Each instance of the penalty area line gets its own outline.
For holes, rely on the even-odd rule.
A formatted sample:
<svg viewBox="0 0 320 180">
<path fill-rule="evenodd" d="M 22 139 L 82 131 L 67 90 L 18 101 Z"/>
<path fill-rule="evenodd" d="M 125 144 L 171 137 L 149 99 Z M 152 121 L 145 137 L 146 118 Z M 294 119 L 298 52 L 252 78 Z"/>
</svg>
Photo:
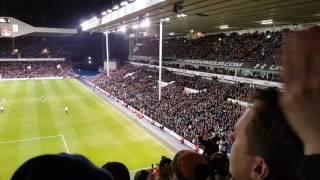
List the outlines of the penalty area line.
<svg viewBox="0 0 320 180">
<path fill-rule="evenodd" d="M 62 134 L 58 136 L 61 138 L 64 145 L 65 149 L 67 153 L 70 153 L 69 149 L 66 142 L 64 135 L 62 135 Z"/>
<path fill-rule="evenodd" d="M 61 135 L 51 136 L 46 136 L 33 138 L 21 139 L 17 140 L 5 141 L 0 141 L 0 144 L 8 144 L 12 143 L 25 142 L 36 141 L 40 141 L 46 139 L 50 139 L 57 138 L 61 139 L 65 149 L 67 153 L 70 153 L 69 149 L 66 142 L 64 135 L 60 134 Z"/>
<path fill-rule="evenodd" d="M 16 140 L 8 141 L 4 141 L 0 142 L 0 144 L 4 144 L 13 143 L 22 142 L 35 141 L 44 139 L 57 138 L 60 136 L 45 136 L 43 137 L 32 138 L 24 139 Z"/>
</svg>

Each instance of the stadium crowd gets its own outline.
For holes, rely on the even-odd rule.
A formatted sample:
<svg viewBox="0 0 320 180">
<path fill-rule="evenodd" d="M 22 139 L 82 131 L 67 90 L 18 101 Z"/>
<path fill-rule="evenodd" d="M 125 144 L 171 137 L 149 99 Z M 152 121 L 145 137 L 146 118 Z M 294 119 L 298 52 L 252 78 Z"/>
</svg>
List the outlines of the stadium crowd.
<svg viewBox="0 0 320 180">
<path fill-rule="evenodd" d="M 63 58 L 61 57 L 67 58 L 68 54 L 64 53 L 67 52 L 63 49 L 64 39 L 63 37 L 54 37 L 22 36 L 24 37 L 19 37 L 12 39 L 0 39 L 0 58 Z"/>
<path fill-rule="evenodd" d="M 218 61 L 228 61 L 235 62 L 239 61 L 244 62 L 261 62 L 278 64 L 279 63 L 276 58 L 277 52 L 281 49 L 283 34 L 289 30 L 285 30 L 281 31 L 260 33 L 243 33 L 245 34 L 231 33 L 230 35 L 222 34 L 208 35 L 197 39 L 183 38 L 171 38 L 164 41 L 163 48 L 163 57 L 173 57 L 179 59 L 211 60 Z M 134 55 L 141 56 L 146 56 L 157 57 L 159 48 L 158 47 L 158 40 L 149 38 L 144 39 L 137 39 L 137 47 Z"/>
<path fill-rule="evenodd" d="M 244 112 L 240 110 L 242 115 L 237 121 L 233 128 L 229 138 L 233 145 L 230 160 L 223 149 L 219 147 L 216 152 L 205 151 L 203 156 L 194 151 L 183 150 L 176 153 L 173 159 L 162 157 L 158 167 L 148 170 L 141 170 L 136 173 L 134 179 L 140 180 L 227 180 L 230 176 L 236 180 L 320 180 L 320 145 L 319 141 L 320 131 L 320 122 L 318 116 L 320 112 L 320 85 L 319 71 L 320 27 L 298 32 L 293 32 L 288 35 L 288 39 L 282 52 L 281 60 L 285 65 L 283 77 L 286 84 L 286 92 L 282 93 L 273 88 L 256 91 L 251 98 L 252 105 Z M 83 156 L 79 155 L 57 154 L 59 155 L 44 155 L 33 158 L 21 165 L 12 176 L 11 180 L 68 180 L 72 179 L 83 180 L 130 180 L 129 171 L 124 164 L 117 162 L 108 162 L 100 168 L 96 166 Z M 152 106 L 152 104 L 144 104 L 146 100 L 156 103 L 156 97 L 150 88 L 156 89 L 156 71 L 138 67 L 127 66 L 113 73 L 112 78 L 108 78 L 103 74 L 90 80 L 94 83 L 113 94 L 121 99 L 125 98 L 130 103 L 137 103 L 138 109 L 147 111 L 146 105 Z M 214 79 L 209 82 L 205 82 L 204 86 L 194 85 L 193 87 L 202 90 L 198 95 L 190 95 L 192 101 L 196 101 L 199 106 L 193 113 L 200 117 L 196 112 L 203 111 L 206 102 L 202 100 L 198 101 L 204 95 L 209 97 L 212 90 L 215 96 L 210 103 L 219 106 L 224 103 L 225 98 L 230 96 L 237 99 L 247 99 L 248 93 L 242 98 L 242 91 L 238 91 L 237 85 L 222 85 Z M 177 82 L 165 87 L 162 102 L 167 109 L 171 106 L 168 99 L 176 99 L 175 94 L 182 94 L 184 82 L 182 77 L 168 73 L 169 77 L 163 76 L 168 81 L 177 80 Z M 199 141 L 206 146 L 212 146 L 216 136 L 209 137 L 208 128 L 199 136 Z M 183 112 L 184 105 L 191 106 L 191 101 L 182 98 L 173 104 L 179 106 L 177 110 L 184 114 L 189 112 Z M 228 110 L 230 107 L 220 107 Z M 144 97 L 150 95 L 149 100 Z M 211 115 L 215 118 L 215 112 Z M 221 119 L 214 119 L 215 122 Z M 191 129 L 195 128 L 191 125 Z"/>
<path fill-rule="evenodd" d="M 61 77 L 72 76 L 72 67 L 70 63 L 66 61 L 16 61 L 12 62 L 8 61 L 4 61 L 6 62 L 0 62 L 0 78 L 8 79 L 11 78 L 29 78 L 50 77 Z"/>
<path fill-rule="evenodd" d="M 163 47 L 163 51 L 164 61 L 163 66 L 212 73 L 228 75 L 235 75 L 235 71 L 231 69 L 227 70 L 222 68 L 215 68 L 213 69 L 206 66 L 200 66 L 197 68 L 190 65 L 186 65 L 180 66 L 178 63 L 174 64 L 174 59 L 179 59 L 182 63 L 184 59 L 206 60 L 240 62 L 250 62 L 275 64 L 279 64 L 279 63 L 276 57 L 281 48 L 283 36 L 289 30 L 282 30 L 282 31 L 259 33 L 247 33 L 241 34 L 233 33 L 229 35 L 223 34 L 208 35 L 197 39 L 179 38 L 171 38 L 164 41 Z M 134 55 L 139 56 L 144 56 L 157 57 L 158 53 L 158 40 L 149 38 L 145 38 L 143 39 L 137 39 Z M 252 73 L 238 73 L 237 76 L 256 79 L 280 82 L 280 75 L 269 73 L 267 74 L 256 71 Z M 153 62 L 154 66 L 159 64 L 157 62 Z M 168 58 L 171 63 L 166 62 Z M 146 61 L 142 63 L 150 63 Z"/>
<path fill-rule="evenodd" d="M 158 77 L 158 70 L 145 67 L 138 67 L 131 65 L 126 65 L 118 71 L 114 71 L 109 79 L 105 73 L 92 78 L 88 78 L 92 83 L 116 97 L 120 99 L 141 112 L 143 112 L 149 117 L 175 132 L 193 143 L 198 144 L 200 135 L 207 130 L 211 137 L 212 135 L 217 136 L 223 140 L 222 144 L 227 145 L 226 138 L 230 133 L 235 122 L 239 117 L 242 112 L 241 106 L 227 101 L 228 98 L 240 100 L 247 100 L 252 89 L 239 84 L 229 84 L 220 82 L 216 79 L 210 80 L 204 79 L 200 77 L 192 77 L 180 75 L 167 71 L 163 71 L 163 82 L 175 82 L 163 88 L 161 103 L 158 100 L 158 87 L 157 83 Z M 197 93 L 188 93 L 184 88 L 188 88 L 200 91 Z"/>
</svg>

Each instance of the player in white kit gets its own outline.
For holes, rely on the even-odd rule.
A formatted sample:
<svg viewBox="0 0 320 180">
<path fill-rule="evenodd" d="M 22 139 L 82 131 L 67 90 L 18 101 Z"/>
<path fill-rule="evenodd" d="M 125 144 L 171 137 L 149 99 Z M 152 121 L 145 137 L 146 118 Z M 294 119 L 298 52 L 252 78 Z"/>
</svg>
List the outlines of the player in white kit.
<svg viewBox="0 0 320 180">
<path fill-rule="evenodd" d="M 68 114 L 68 107 L 66 105 L 65 110 L 65 114 Z"/>
<path fill-rule="evenodd" d="M 0 109 L 0 113 L 4 113 L 4 107 L 1 106 Z"/>
</svg>

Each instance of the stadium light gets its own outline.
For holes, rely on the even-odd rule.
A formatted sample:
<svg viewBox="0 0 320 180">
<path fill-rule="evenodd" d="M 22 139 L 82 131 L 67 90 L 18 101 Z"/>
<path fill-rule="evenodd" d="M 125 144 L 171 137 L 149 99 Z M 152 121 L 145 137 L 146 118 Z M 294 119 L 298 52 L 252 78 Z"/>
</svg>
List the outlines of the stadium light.
<svg viewBox="0 0 320 180">
<path fill-rule="evenodd" d="M 139 25 L 138 24 L 134 24 L 133 26 L 132 24 L 132 29 L 138 29 L 139 27 Z"/>
<path fill-rule="evenodd" d="M 42 51 L 42 54 L 47 54 L 48 53 L 48 49 L 46 48 L 45 47 Z"/>
<path fill-rule="evenodd" d="M 90 60 L 87 62 L 90 64 L 92 64 L 92 61 Z"/>
<path fill-rule="evenodd" d="M 192 29 L 191 28 L 190 33 L 194 33 L 194 30 Z"/>
<path fill-rule="evenodd" d="M 92 59 L 90 55 L 88 58 L 89 61 Z"/>
<path fill-rule="evenodd" d="M 107 13 L 108 12 L 104 11 L 100 14 L 103 16 L 107 15 Z"/>
<path fill-rule="evenodd" d="M 178 14 L 177 17 L 179 18 L 183 17 L 187 17 L 187 14 L 181 13 L 182 14 Z"/>
<path fill-rule="evenodd" d="M 147 18 L 145 19 L 140 23 L 140 27 L 143 28 L 149 27 L 150 25 L 150 20 Z"/>
<path fill-rule="evenodd" d="M 170 20 L 170 18 L 168 17 L 166 18 L 164 18 L 159 21 L 163 22 L 169 22 Z"/>
<path fill-rule="evenodd" d="M 229 29 L 230 28 L 229 25 L 222 25 L 218 27 L 221 29 Z"/>
<path fill-rule="evenodd" d="M 128 2 L 126 1 L 124 1 L 120 3 L 120 6 L 124 7 L 124 6 L 128 5 Z"/>
<path fill-rule="evenodd" d="M 121 32 L 125 33 L 126 31 L 126 26 L 124 25 L 120 27 L 119 30 Z"/>
<path fill-rule="evenodd" d="M 112 11 L 113 10 L 109 9 L 108 8 L 107 13 L 112 13 Z"/>
<path fill-rule="evenodd" d="M 113 8 L 113 10 L 118 10 L 119 8 L 118 4 L 117 6 L 116 4 Z"/>
<path fill-rule="evenodd" d="M 221 41 L 223 39 L 219 38 L 218 40 Z"/>
<path fill-rule="evenodd" d="M 260 24 L 261 22 L 261 25 L 266 25 L 273 24 L 273 19 L 268 19 L 266 20 L 261 20 Z"/>
<path fill-rule="evenodd" d="M 174 32 L 170 32 L 169 34 L 170 36 L 174 36 L 176 34 Z"/>
</svg>

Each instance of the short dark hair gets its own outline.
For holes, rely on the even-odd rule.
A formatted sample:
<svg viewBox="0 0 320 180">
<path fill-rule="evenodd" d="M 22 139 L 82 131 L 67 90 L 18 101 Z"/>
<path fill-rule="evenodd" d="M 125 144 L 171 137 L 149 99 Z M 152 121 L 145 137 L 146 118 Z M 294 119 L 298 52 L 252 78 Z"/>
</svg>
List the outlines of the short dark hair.
<svg viewBox="0 0 320 180">
<path fill-rule="evenodd" d="M 130 180 L 130 174 L 128 169 L 123 163 L 117 162 L 109 162 L 105 164 L 102 168 L 109 171 L 112 175 L 115 180 Z"/>
<path fill-rule="evenodd" d="M 137 172 L 136 173 L 134 177 L 134 180 L 146 180 L 148 176 L 150 173 L 149 171 L 145 170 L 141 170 Z"/>
<path fill-rule="evenodd" d="M 296 171 L 300 160 L 303 156 L 303 146 L 302 142 L 289 126 L 284 113 L 279 102 L 280 92 L 274 88 L 268 88 L 263 90 L 257 90 L 252 98 L 255 112 L 254 118 L 251 119 L 246 128 L 246 132 L 248 140 L 248 154 L 261 156 L 265 160 L 269 167 L 269 174 L 266 180 L 285 179 L 296 180 Z"/>
<path fill-rule="evenodd" d="M 217 153 L 213 154 L 208 161 L 209 167 L 209 172 L 211 176 L 218 175 L 225 177 L 227 177 L 229 174 L 229 159 L 226 153 Z"/>
<path fill-rule="evenodd" d="M 161 168 L 167 164 L 171 164 L 172 162 L 173 161 L 169 158 L 164 156 L 162 156 L 159 164 L 159 168 Z"/>
<path fill-rule="evenodd" d="M 160 176 L 161 179 L 170 179 L 170 178 L 173 174 L 172 164 L 172 160 L 170 158 L 163 156 L 162 156 L 159 164 Z M 169 167 L 170 168 L 170 172 L 168 172 L 167 168 Z M 169 166 L 166 166 L 167 165 Z"/>
<path fill-rule="evenodd" d="M 185 150 L 181 150 L 183 151 L 180 151 L 175 155 L 173 160 L 172 163 L 173 170 L 177 180 L 191 180 L 189 179 L 196 180 L 205 180 L 209 176 L 208 167 L 207 163 L 203 156 L 193 151 Z"/>
<path fill-rule="evenodd" d="M 42 179 L 51 180 L 68 180 L 72 179 L 83 180 L 113 180 L 113 178 L 108 171 L 97 167 L 93 164 L 86 158 L 80 155 L 59 154 L 57 155 L 44 155 L 33 158 L 27 161 L 19 167 L 13 175 L 11 180 L 44 180 Z"/>
</svg>

